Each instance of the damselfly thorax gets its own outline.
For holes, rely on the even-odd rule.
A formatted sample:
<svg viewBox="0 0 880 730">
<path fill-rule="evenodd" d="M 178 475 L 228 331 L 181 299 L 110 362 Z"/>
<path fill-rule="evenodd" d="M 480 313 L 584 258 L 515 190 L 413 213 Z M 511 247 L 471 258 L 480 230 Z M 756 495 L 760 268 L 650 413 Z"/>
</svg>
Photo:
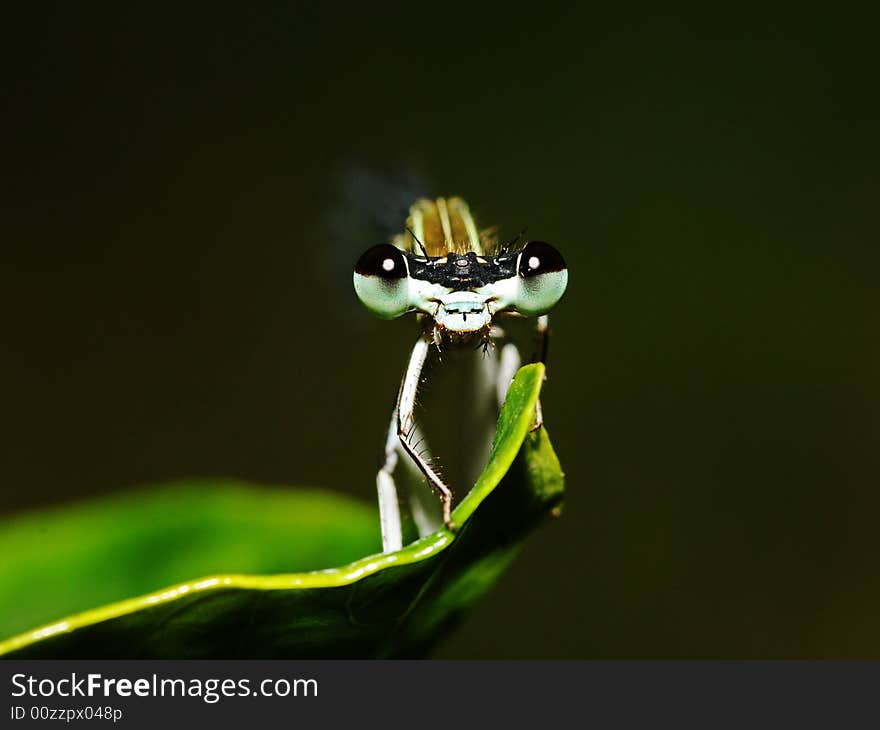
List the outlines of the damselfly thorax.
<svg viewBox="0 0 880 730">
<path fill-rule="evenodd" d="M 426 449 L 415 445 L 425 442 L 415 421 L 416 392 L 429 353 L 471 347 L 483 358 L 484 378 L 490 385 L 497 407 L 503 402 L 507 388 L 523 358 L 514 344 L 506 342 L 500 322 L 506 317 L 536 317 L 536 330 L 541 341 L 538 358 L 546 355 L 547 312 L 561 299 L 569 276 L 563 258 L 555 248 L 541 241 L 520 242 L 520 236 L 508 244 L 499 246 L 490 232 L 479 231 L 464 200 L 456 198 L 420 199 L 411 206 L 405 230 L 388 243 L 375 246 L 362 255 L 355 267 L 354 286 L 360 301 L 377 316 L 389 319 L 416 311 L 422 330 L 403 378 L 386 443 L 385 462 L 377 477 L 384 549 L 388 551 L 402 547 L 400 508 L 394 474 L 399 457 L 411 460 L 441 499 L 443 523 L 454 529 L 451 519 L 452 492 L 434 467 Z M 414 509 L 413 517 L 422 536 L 436 529 L 427 515 Z M 539 404 L 535 427 L 542 424 Z M 500 348 L 489 347 L 499 341 Z"/>
</svg>

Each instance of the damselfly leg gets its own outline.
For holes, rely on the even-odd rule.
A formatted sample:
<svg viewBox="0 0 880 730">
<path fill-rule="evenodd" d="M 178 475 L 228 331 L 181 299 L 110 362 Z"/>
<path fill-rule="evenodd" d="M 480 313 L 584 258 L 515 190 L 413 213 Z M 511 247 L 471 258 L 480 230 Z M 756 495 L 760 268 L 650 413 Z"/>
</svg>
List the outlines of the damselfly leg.
<svg viewBox="0 0 880 730">
<path fill-rule="evenodd" d="M 398 462 L 401 449 L 418 468 L 441 499 L 443 523 L 448 527 L 453 527 L 451 517 L 452 492 L 426 458 L 426 449 L 421 448 L 422 435 L 415 419 L 416 397 L 421 376 L 431 345 L 426 338 L 420 337 L 413 348 L 398 395 L 385 448 L 385 462 L 377 475 L 383 548 L 387 552 L 402 548 L 402 532 L 399 496 L 394 478 L 394 472 Z M 416 521 L 424 523 L 416 511 Z M 420 534 L 426 525 L 418 524 Z"/>
</svg>

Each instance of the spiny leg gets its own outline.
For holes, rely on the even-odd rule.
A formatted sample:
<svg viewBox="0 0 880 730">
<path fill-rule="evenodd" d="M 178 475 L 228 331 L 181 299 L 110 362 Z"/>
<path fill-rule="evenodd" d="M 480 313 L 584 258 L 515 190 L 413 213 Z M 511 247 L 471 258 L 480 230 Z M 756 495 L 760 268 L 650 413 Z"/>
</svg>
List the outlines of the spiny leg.
<svg viewBox="0 0 880 730">
<path fill-rule="evenodd" d="M 406 440 L 415 436 L 415 426 L 413 422 L 404 436 L 401 432 L 400 406 L 406 392 L 406 397 L 414 403 L 419 377 L 427 355 L 428 343 L 421 337 L 413 349 L 407 369 L 401 384 L 387 433 L 384 452 L 384 462 L 377 474 L 376 480 L 380 514 L 380 522 L 384 552 L 393 552 L 403 547 L 403 533 L 400 503 L 397 487 L 393 476 L 398 463 L 400 453 Z M 417 524 L 421 535 L 422 526 L 417 518 Z M 414 382 L 408 381 L 414 371 Z"/>
<path fill-rule="evenodd" d="M 430 455 L 420 428 L 414 419 L 415 401 L 420 377 L 431 343 L 421 337 L 413 349 L 407 369 L 402 382 L 387 434 L 384 453 L 384 462 L 376 477 L 383 545 L 383 552 L 391 552 L 402 548 L 403 536 L 400 502 L 394 475 L 402 454 L 406 454 L 403 464 L 411 469 L 413 474 L 427 479 L 433 490 L 440 494 L 444 524 L 451 525 L 449 518 L 452 494 L 429 463 Z M 412 516 L 421 537 L 435 531 L 437 523 L 418 495 L 412 495 L 410 504 Z"/>
<path fill-rule="evenodd" d="M 380 514 L 380 520 L 384 553 L 401 549 L 403 540 L 402 520 L 397 485 L 394 475 L 400 461 L 399 456 L 406 453 L 403 448 L 398 433 L 397 405 L 395 405 L 388 430 L 384 450 L 384 462 L 377 474 L 376 480 Z M 423 501 L 416 495 L 411 495 L 410 504 L 412 516 L 421 538 L 437 529 L 437 521 L 432 516 Z M 423 457 L 429 459 L 429 452 L 420 429 L 416 426 L 410 435 L 410 441 Z M 422 472 L 407 456 L 402 463 L 411 470 L 412 478 L 416 478 L 421 484 Z"/>
<path fill-rule="evenodd" d="M 432 492 L 426 493 L 423 488 L 424 484 L 423 475 L 417 464 L 410 459 L 404 450 L 400 440 L 396 436 L 396 422 L 394 428 L 394 435 L 397 449 L 403 457 L 401 461 L 407 472 L 407 483 L 417 488 L 411 490 L 409 494 L 409 506 L 419 537 L 423 537 L 436 531 L 440 524 L 437 512 L 437 505 Z M 421 429 L 417 423 L 411 431 L 409 442 L 425 461 L 431 462 L 431 453 Z"/>
<path fill-rule="evenodd" d="M 410 440 L 415 427 L 415 420 L 414 416 L 416 395 L 421 374 L 431 344 L 426 338 L 420 338 L 414 346 L 399 394 L 397 406 L 397 429 L 398 437 L 403 448 L 417 466 L 441 499 L 443 520 L 445 525 L 452 530 L 451 512 L 452 492 L 436 472 L 411 444 Z"/>
</svg>

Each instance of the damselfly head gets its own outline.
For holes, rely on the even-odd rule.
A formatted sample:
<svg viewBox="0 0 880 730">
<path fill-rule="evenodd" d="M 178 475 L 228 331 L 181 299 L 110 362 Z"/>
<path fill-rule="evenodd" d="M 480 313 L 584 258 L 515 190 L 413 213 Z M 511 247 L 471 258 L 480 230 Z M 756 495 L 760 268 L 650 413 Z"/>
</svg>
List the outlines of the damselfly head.
<svg viewBox="0 0 880 730">
<path fill-rule="evenodd" d="M 409 228 L 411 248 L 384 243 L 370 248 L 357 262 L 354 273 L 354 288 L 361 302 L 373 313 L 389 320 L 410 311 L 417 311 L 432 317 L 441 331 L 464 335 L 477 332 L 488 332 L 493 316 L 506 312 L 516 312 L 528 316 L 544 315 L 560 300 L 567 286 L 568 275 L 565 263 L 560 253 L 546 242 L 531 241 L 514 250 L 504 250 L 492 255 L 483 253 L 483 246 L 466 206 L 460 199 L 419 201 L 412 208 Z M 428 255 L 440 247 L 435 235 L 423 242 L 420 234 L 425 235 L 424 211 L 435 212 L 439 222 L 436 227 L 444 236 L 442 244 L 446 254 Z M 469 234 L 466 241 L 455 241 L 450 234 L 456 223 Z"/>
</svg>

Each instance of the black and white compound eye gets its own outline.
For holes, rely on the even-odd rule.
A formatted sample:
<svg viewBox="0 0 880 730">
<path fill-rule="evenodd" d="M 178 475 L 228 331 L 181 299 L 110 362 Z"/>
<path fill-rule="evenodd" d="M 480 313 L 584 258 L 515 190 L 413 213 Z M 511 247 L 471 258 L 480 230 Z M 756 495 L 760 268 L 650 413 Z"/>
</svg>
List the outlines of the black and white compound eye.
<svg viewBox="0 0 880 730">
<path fill-rule="evenodd" d="M 520 284 L 515 306 L 517 310 L 526 315 L 538 315 L 545 314 L 560 300 L 566 289 L 568 278 L 567 268 L 563 257 L 555 248 L 544 242 L 532 241 L 527 244 L 520 254 L 517 268 Z"/>
<path fill-rule="evenodd" d="M 566 265 L 562 256 L 555 248 L 544 242 L 538 241 L 532 241 L 527 244 L 521 253 L 518 268 L 518 272 L 522 277 L 527 278 L 541 275 L 541 274 L 557 272 L 566 270 Z"/>
<path fill-rule="evenodd" d="M 356 264 L 353 278 L 356 294 L 365 307 L 379 317 L 389 319 L 402 315 L 410 308 L 409 299 L 409 281 L 407 264 L 403 251 L 390 244 L 381 244 L 371 248 L 362 255 Z"/>
</svg>

